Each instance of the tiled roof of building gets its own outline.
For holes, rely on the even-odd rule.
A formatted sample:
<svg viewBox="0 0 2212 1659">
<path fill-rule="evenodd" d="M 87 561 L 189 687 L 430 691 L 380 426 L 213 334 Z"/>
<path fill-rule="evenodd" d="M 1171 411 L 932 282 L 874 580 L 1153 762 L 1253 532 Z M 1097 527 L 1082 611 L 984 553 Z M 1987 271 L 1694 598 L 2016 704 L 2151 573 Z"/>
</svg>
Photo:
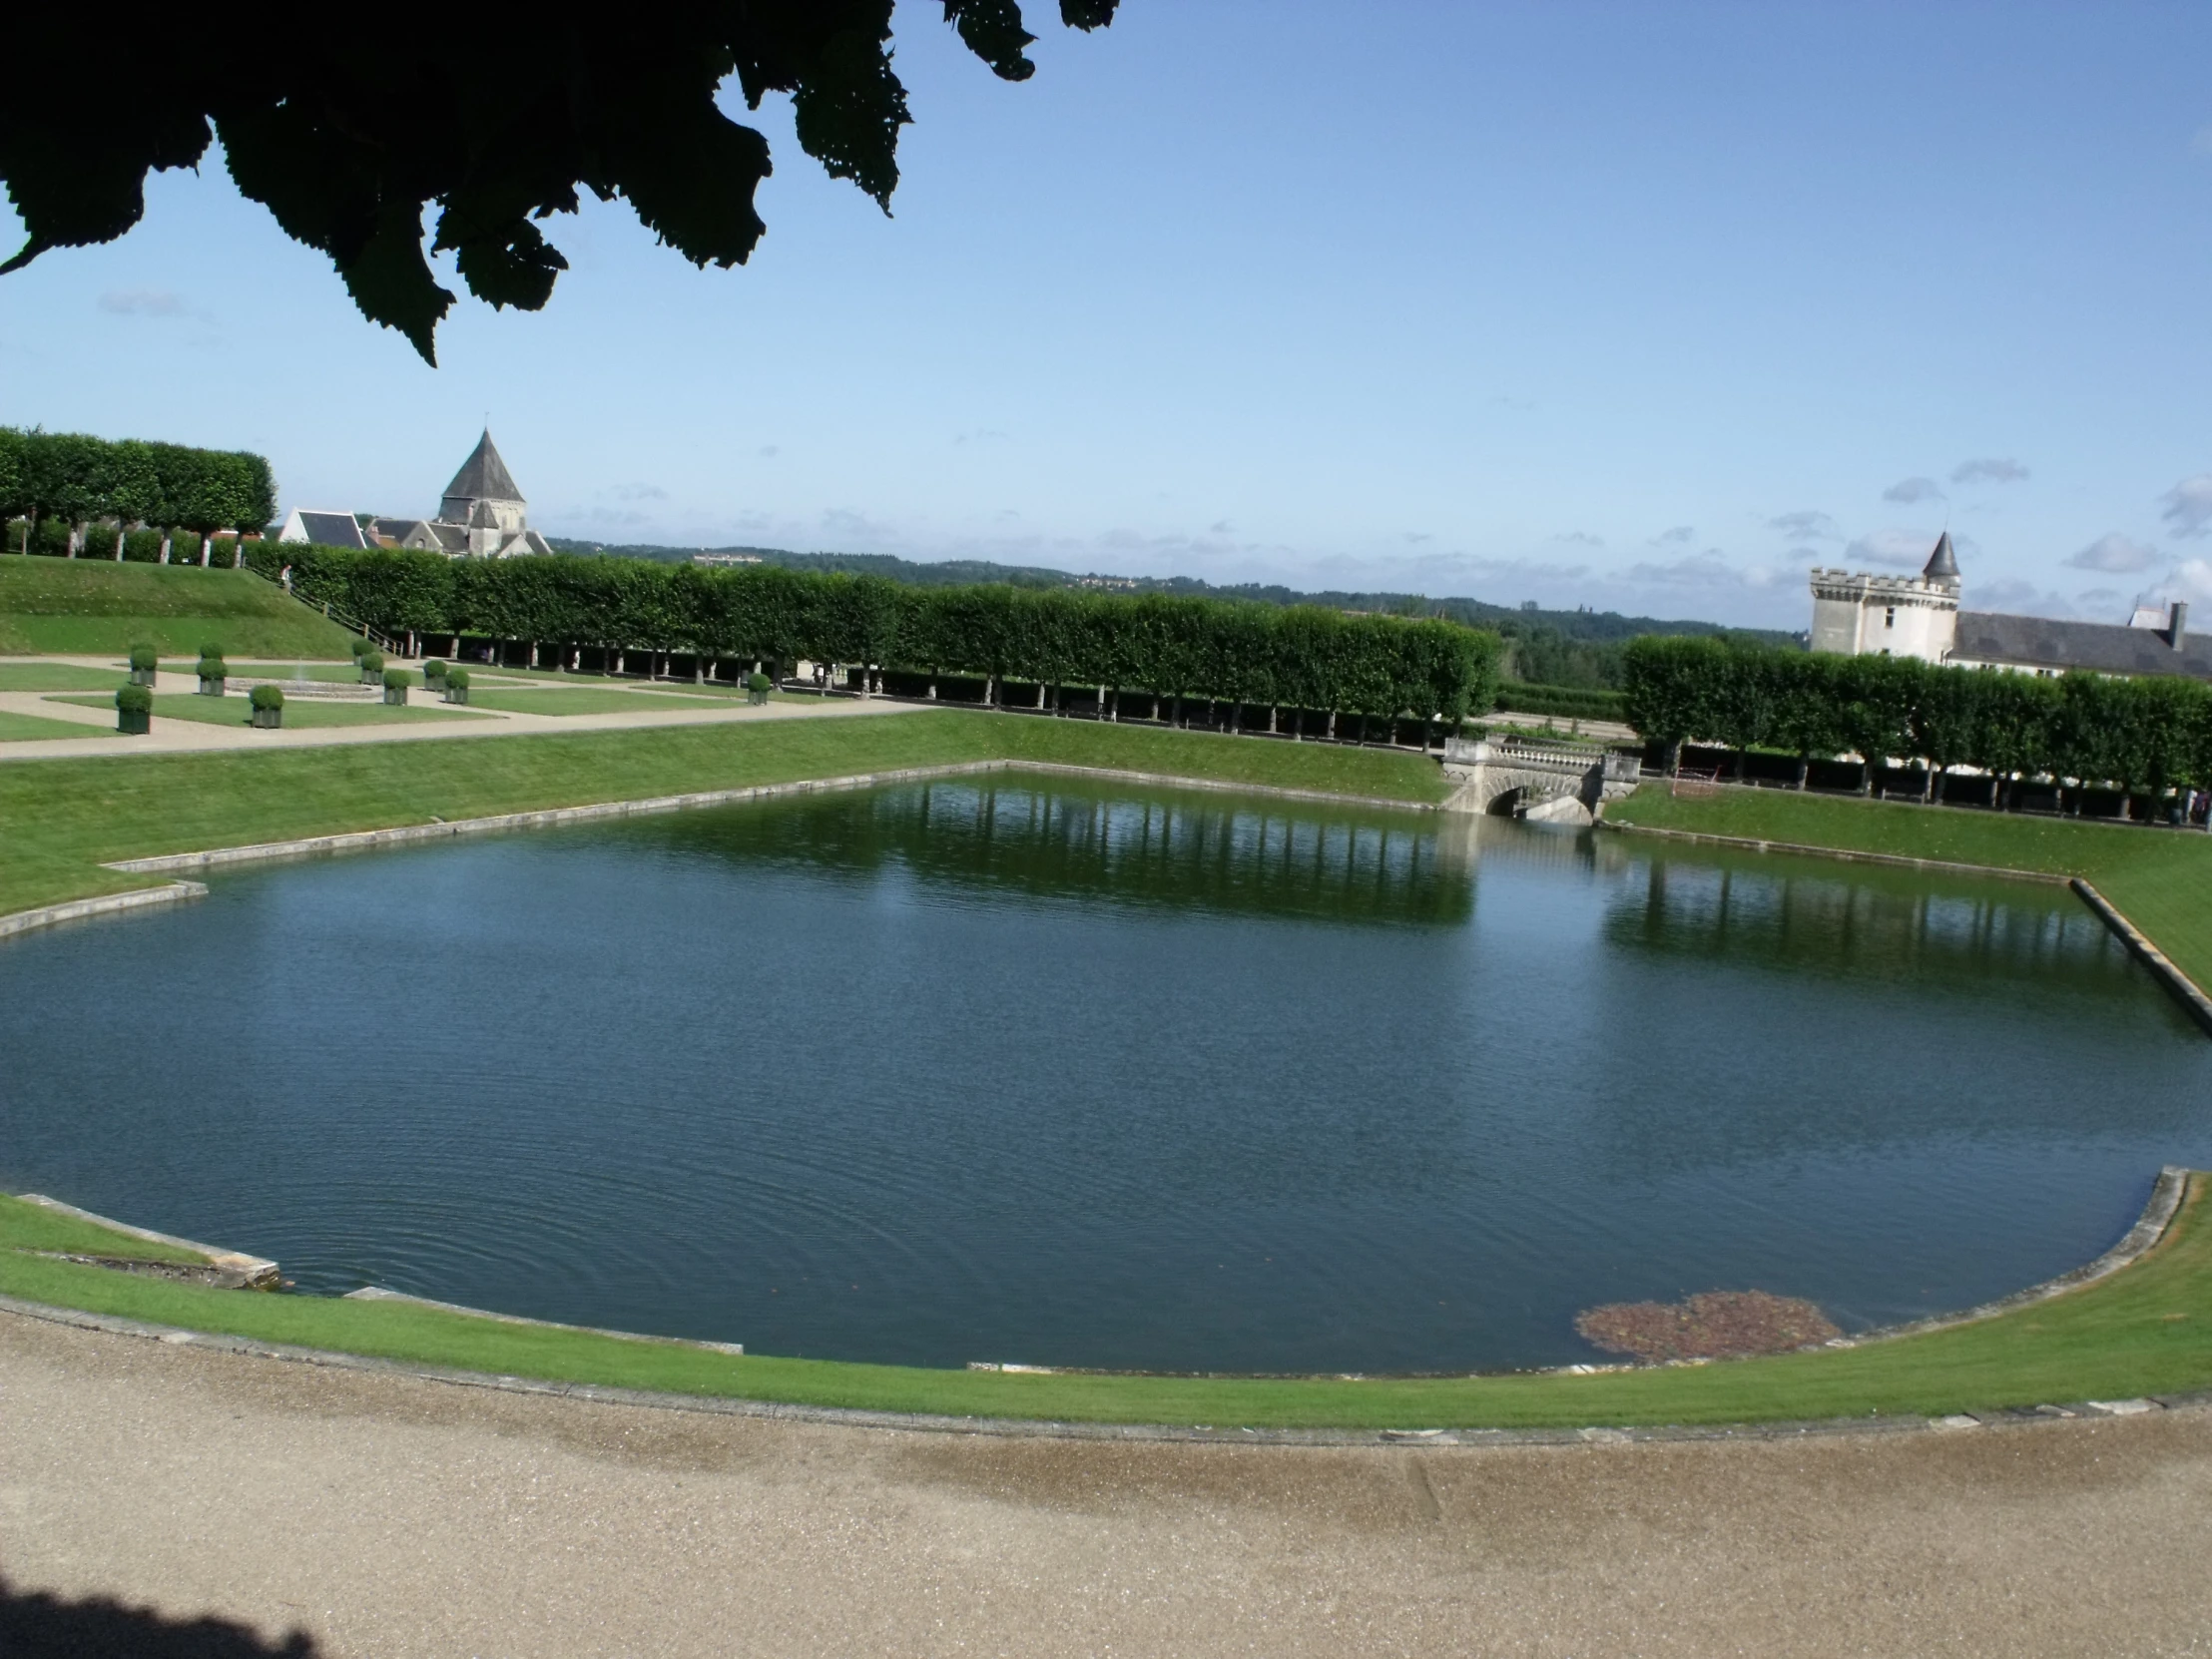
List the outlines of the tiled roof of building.
<svg viewBox="0 0 2212 1659">
<path fill-rule="evenodd" d="M 1941 534 L 1922 574 L 1924 579 L 1957 581 L 1960 573 L 1954 556 L 1951 540 L 1946 529 Z"/>
<path fill-rule="evenodd" d="M 487 428 L 483 433 L 478 444 L 443 493 L 448 498 L 522 501 L 522 494 L 495 448 Z"/>
<path fill-rule="evenodd" d="M 317 545 L 345 548 L 364 548 L 368 545 L 354 516 L 349 513 L 326 512 L 299 510 L 295 515 L 308 542 Z"/>
<path fill-rule="evenodd" d="M 2212 681 L 2212 635 L 2198 636 L 2183 630 L 2180 649 L 2173 647 L 2165 630 L 1960 610 L 1949 660 L 2061 671 L 2075 669 L 2114 675 L 2183 675 Z"/>
</svg>

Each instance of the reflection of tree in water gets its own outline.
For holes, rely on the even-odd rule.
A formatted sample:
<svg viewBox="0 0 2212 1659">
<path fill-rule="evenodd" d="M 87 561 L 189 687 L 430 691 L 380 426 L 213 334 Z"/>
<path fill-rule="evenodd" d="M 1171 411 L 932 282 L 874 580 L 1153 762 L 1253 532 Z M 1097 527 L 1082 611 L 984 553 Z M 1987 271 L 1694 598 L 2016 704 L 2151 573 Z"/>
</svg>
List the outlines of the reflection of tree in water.
<svg viewBox="0 0 2212 1659">
<path fill-rule="evenodd" d="M 1647 953 L 1712 958 L 1848 977 L 1940 981 L 1955 990 L 1964 976 L 1979 980 L 2026 981 L 2074 995 L 2132 999 L 2146 983 L 2119 941 L 2070 892 L 2041 884 L 1978 882 L 1939 886 L 1884 869 L 1832 874 L 1793 869 L 1754 869 L 1726 859 L 1698 860 L 1659 856 L 1628 869 L 1607 916 L 1606 934 L 1613 946 Z"/>
<path fill-rule="evenodd" d="M 896 862 L 926 881 L 1047 896 L 1081 896 L 1137 903 L 1381 922 L 1458 923 L 1472 914 L 1473 824 L 1407 814 L 1343 812 L 1316 805 L 1169 793 L 1134 796 L 1054 786 L 988 783 L 916 786 L 778 806 L 684 815 L 637 828 L 694 850 L 860 873 Z"/>
</svg>

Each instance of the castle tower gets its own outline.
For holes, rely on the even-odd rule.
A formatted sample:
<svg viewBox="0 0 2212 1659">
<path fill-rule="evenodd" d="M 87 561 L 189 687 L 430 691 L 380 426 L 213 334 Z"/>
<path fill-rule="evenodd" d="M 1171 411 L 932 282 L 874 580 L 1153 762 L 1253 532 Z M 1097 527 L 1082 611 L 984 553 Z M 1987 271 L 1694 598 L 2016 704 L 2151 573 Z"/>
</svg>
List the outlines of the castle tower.
<svg viewBox="0 0 2212 1659">
<path fill-rule="evenodd" d="M 1954 644 L 1961 583 L 1948 530 L 1940 536 L 1919 577 L 1894 577 L 1819 568 L 1810 573 L 1814 607 L 1811 650 L 1847 655 L 1873 654 L 1917 657 L 1933 663 L 1944 662 Z"/>
</svg>

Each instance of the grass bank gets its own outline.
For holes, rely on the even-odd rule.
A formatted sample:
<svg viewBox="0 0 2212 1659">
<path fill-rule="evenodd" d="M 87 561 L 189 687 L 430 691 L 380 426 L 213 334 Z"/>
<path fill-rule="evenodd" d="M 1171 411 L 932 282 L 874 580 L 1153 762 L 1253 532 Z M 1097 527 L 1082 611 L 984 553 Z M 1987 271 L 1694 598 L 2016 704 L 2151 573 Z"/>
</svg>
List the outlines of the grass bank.
<svg viewBox="0 0 2212 1659">
<path fill-rule="evenodd" d="M 316 729 L 480 719 L 464 710 L 444 707 L 434 700 L 397 706 L 376 702 L 315 701 L 303 698 L 287 700 L 282 710 L 282 726 L 287 729 Z M 247 695 L 235 692 L 218 699 L 191 693 L 159 693 L 153 699 L 152 713 L 156 721 L 179 720 L 196 724 L 250 727 L 252 710 Z M 92 708 L 114 708 L 113 695 L 56 697 L 47 700 Z"/>
<path fill-rule="evenodd" d="M 351 635 L 249 571 L 0 555 L 0 654 L 122 654 L 136 643 L 149 643 L 165 654 L 193 654 L 207 643 L 219 643 L 231 657 L 347 658 Z"/>
<path fill-rule="evenodd" d="M 2212 834 L 1806 794 L 1791 791 L 1739 788 L 1676 797 L 1663 785 L 1646 784 L 1630 799 L 1606 809 L 1610 823 L 2082 877 L 2092 882 L 2200 986 L 2212 986 Z"/>
<path fill-rule="evenodd" d="M 2071 1293 L 1969 1326 L 1861 1347 L 1689 1368 L 1420 1380 L 1127 1378 L 959 1372 L 754 1357 L 522 1326 L 401 1304 L 212 1290 L 22 1254 L 28 1248 L 130 1257 L 150 1248 L 123 1235 L 56 1244 L 52 1216 L 14 1200 L 0 1200 L 0 1293 L 26 1300 L 260 1341 L 351 1353 L 405 1364 L 679 1393 L 856 1408 L 1032 1419 L 1270 1427 L 1531 1427 L 1715 1423 L 1913 1414 L 2193 1391 L 2212 1386 L 2212 1223 L 2207 1223 L 2206 1177 L 2197 1175 L 2162 1244 L 2121 1272 Z"/>
<path fill-rule="evenodd" d="M 1209 781 L 1303 789 L 1428 805 L 1444 794 L 1438 767 L 1417 755 L 1008 715 L 926 710 L 870 717 L 764 721 L 700 727 L 507 736 L 477 740 L 197 755 L 124 755 L 8 764 L 0 773 L 0 911 L 148 884 L 146 879 L 100 868 L 103 861 L 403 825 L 998 758 L 1136 770 Z"/>
</svg>

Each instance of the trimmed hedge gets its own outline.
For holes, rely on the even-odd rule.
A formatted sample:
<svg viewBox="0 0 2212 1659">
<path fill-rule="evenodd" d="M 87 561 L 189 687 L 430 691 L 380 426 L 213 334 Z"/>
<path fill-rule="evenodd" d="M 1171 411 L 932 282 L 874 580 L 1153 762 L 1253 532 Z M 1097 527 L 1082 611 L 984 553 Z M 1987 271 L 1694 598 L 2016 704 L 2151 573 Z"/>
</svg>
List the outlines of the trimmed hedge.
<svg viewBox="0 0 2212 1659">
<path fill-rule="evenodd" d="M 1625 697 L 1623 693 L 1600 689 L 1572 688 L 1509 681 L 1500 685 L 1494 705 L 1496 710 L 1562 718 L 1619 721 L 1624 719 Z"/>
<path fill-rule="evenodd" d="M 104 519 L 124 524 L 174 525 L 207 532 L 220 528 L 262 531 L 274 517 L 276 492 L 269 462 L 259 455 L 135 440 L 109 441 L 94 436 L 0 427 L 0 511 L 11 517 L 45 515 L 76 525 Z"/>
<path fill-rule="evenodd" d="M 1001 684 L 1124 691 L 1170 699 L 1451 720 L 1491 706 L 1500 647 L 1496 637 L 1447 622 L 1161 595 L 1136 596 L 994 586 L 913 588 L 876 578 L 811 573 L 770 566 L 717 569 L 613 558 L 458 559 L 393 549 L 361 551 L 265 542 L 248 552 L 256 569 L 292 565 L 294 590 L 389 634 L 415 632 L 784 663 L 802 658 Z"/>
<path fill-rule="evenodd" d="M 249 699 L 251 707 L 256 710 L 280 710 L 284 705 L 284 696 L 281 688 L 274 685 L 264 684 L 252 688 Z"/>
<path fill-rule="evenodd" d="M 153 694 L 148 687 L 133 684 L 119 687 L 115 694 L 115 703 L 118 710 L 123 713 L 144 714 L 152 712 Z"/>
<path fill-rule="evenodd" d="M 129 666 L 135 672 L 149 672 L 157 669 L 159 660 L 158 654 L 153 644 L 133 644 L 128 655 Z"/>
<path fill-rule="evenodd" d="M 1709 639 L 1646 636 L 1630 642 L 1625 654 L 1627 714 L 1639 733 L 1672 749 L 1691 739 L 1736 749 L 1763 748 L 1807 759 L 1853 753 L 1877 763 L 1892 757 L 1924 760 L 1936 772 L 1966 765 L 2004 776 L 2042 777 L 2116 783 L 2129 791 L 2212 784 L 2212 687 L 2180 677 L 2118 679 L 2077 672 L 2054 678 L 1990 669 L 1936 666 L 1911 658 L 1797 653 L 1750 648 Z"/>
</svg>

